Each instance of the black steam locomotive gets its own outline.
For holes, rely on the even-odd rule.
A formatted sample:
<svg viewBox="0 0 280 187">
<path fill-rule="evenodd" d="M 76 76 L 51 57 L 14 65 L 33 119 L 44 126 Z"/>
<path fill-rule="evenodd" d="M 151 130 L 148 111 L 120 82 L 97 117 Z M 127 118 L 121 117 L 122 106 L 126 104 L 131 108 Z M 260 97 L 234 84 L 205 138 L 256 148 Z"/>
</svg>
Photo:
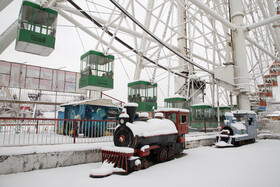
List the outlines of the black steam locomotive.
<svg viewBox="0 0 280 187">
<path fill-rule="evenodd" d="M 183 151 L 185 144 L 185 134 L 188 133 L 188 110 L 182 109 L 168 109 L 157 111 L 154 118 L 149 118 L 148 113 L 139 113 L 138 120 L 134 120 L 137 107 L 137 104 L 133 103 L 128 103 L 125 107 L 126 113 L 121 114 L 119 118 L 119 124 L 116 129 L 114 135 L 114 147 L 106 147 L 102 149 L 102 159 L 103 165 L 101 168 L 93 170 L 90 175 L 92 177 L 101 177 L 109 175 L 115 172 L 123 172 L 127 173 L 136 170 L 148 168 L 150 161 L 163 162 L 174 159 L 176 155 Z"/>
</svg>

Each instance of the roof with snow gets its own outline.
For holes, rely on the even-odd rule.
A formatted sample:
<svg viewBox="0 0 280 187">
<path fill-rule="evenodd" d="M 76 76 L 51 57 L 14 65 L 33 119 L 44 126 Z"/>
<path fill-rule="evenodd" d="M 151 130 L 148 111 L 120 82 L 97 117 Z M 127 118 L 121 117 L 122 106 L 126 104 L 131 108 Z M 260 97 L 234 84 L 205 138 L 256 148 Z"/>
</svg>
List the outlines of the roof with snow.
<svg viewBox="0 0 280 187">
<path fill-rule="evenodd" d="M 173 108 L 162 108 L 155 111 L 158 112 L 184 112 L 189 113 L 189 110 L 187 109 Z"/>
<path fill-rule="evenodd" d="M 175 95 L 168 97 L 163 100 L 167 101 L 165 100 L 178 99 L 185 99 L 186 101 L 186 98 L 178 94 L 175 94 Z"/>
<path fill-rule="evenodd" d="M 71 102 L 60 105 L 60 106 L 64 107 L 65 106 L 74 105 L 72 106 L 83 105 L 90 105 L 105 106 L 117 107 L 117 106 L 113 104 L 112 100 L 108 99 L 101 99 L 103 98 L 99 99 L 85 100 L 81 101 Z"/>
<path fill-rule="evenodd" d="M 211 108 L 211 105 L 207 103 L 196 103 L 198 104 L 194 104 L 193 103 L 192 108 L 199 108 L 201 107 L 206 108 L 204 107 L 208 108 Z"/>
<path fill-rule="evenodd" d="M 253 111 L 247 110 L 236 110 L 231 112 L 234 114 L 257 114 Z"/>
<path fill-rule="evenodd" d="M 269 117 L 273 117 L 280 116 L 280 111 L 274 111 L 273 113 L 266 115 Z"/>
</svg>

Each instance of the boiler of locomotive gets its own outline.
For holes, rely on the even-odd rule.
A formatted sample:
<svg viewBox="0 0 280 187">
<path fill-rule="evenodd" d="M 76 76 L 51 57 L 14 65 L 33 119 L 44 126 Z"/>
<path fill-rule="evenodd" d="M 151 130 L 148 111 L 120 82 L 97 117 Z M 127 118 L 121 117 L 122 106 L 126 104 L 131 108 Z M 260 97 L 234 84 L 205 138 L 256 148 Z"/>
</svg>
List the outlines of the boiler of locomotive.
<svg viewBox="0 0 280 187">
<path fill-rule="evenodd" d="M 114 135 L 114 142 L 115 146 L 124 147 L 129 147 L 133 148 L 138 149 L 146 145 L 154 145 L 165 146 L 174 142 L 176 142 L 177 138 L 178 131 L 177 131 L 176 127 L 172 121 L 167 119 L 157 119 L 155 118 L 137 121 L 134 121 L 134 118 L 138 105 L 134 103 L 129 103 L 124 106 L 125 110 L 126 108 L 126 113 L 119 115 L 119 124 L 116 129 Z"/>
</svg>

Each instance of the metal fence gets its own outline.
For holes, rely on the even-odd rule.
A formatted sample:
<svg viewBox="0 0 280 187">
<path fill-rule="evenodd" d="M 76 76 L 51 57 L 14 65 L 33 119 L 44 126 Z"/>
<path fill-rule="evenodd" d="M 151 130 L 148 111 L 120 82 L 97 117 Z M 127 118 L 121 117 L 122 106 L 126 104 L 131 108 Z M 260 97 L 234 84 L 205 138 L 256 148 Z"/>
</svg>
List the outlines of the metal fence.
<svg viewBox="0 0 280 187">
<path fill-rule="evenodd" d="M 7 146 L 30 145 L 60 144 L 73 143 L 81 143 L 102 142 L 113 141 L 113 136 L 114 130 L 117 124 L 117 120 L 90 120 L 68 119 L 60 119 L 28 118 L 4 118 L 0 117 L 0 146 Z"/>
<path fill-rule="evenodd" d="M 220 124 L 216 121 L 189 121 L 188 124 L 189 132 L 205 132 L 203 133 L 212 132 L 217 132 L 219 128 L 219 125 L 223 127 L 224 123 L 220 122 Z"/>
</svg>

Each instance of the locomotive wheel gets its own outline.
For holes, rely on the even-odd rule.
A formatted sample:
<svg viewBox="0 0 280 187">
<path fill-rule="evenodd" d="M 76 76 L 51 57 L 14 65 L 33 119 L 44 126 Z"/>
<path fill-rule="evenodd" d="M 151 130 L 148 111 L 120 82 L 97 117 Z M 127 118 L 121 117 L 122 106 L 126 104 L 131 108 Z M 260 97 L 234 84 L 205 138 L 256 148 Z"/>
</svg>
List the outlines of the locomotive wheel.
<svg viewBox="0 0 280 187">
<path fill-rule="evenodd" d="M 142 162 L 142 168 L 145 169 L 149 167 L 149 164 L 148 160 L 144 159 Z"/>
<path fill-rule="evenodd" d="M 134 166 L 134 171 L 138 171 L 141 170 L 142 166 L 143 165 L 139 164 Z"/>
<path fill-rule="evenodd" d="M 167 161 L 168 155 L 167 157 L 168 153 L 167 155 L 167 150 L 163 148 L 161 148 L 157 154 L 157 161 L 159 162 L 163 162 Z"/>
<path fill-rule="evenodd" d="M 168 149 L 167 154 L 168 160 L 173 160 L 175 157 L 175 152 L 173 148 L 172 147 Z"/>
</svg>

